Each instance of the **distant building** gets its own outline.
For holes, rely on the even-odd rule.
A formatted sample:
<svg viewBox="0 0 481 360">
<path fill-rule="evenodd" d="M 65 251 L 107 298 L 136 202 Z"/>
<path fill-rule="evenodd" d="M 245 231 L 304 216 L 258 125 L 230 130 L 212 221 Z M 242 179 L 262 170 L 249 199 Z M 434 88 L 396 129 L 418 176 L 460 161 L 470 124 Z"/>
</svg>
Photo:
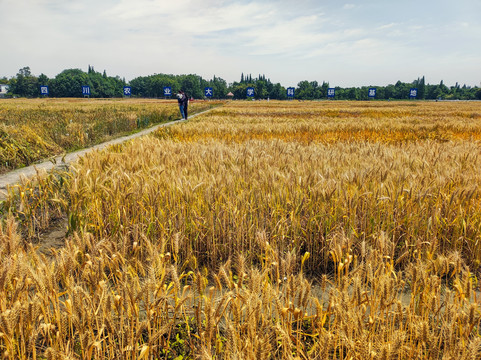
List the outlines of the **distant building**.
<svg viewBox="0 0 481 360">
<path fill-rule="evenodd" d="M 8 91 L 9 86 L 4 84 L 0 84 L 0 98 L 1 98 L 5 97 Z"/>
</svg>

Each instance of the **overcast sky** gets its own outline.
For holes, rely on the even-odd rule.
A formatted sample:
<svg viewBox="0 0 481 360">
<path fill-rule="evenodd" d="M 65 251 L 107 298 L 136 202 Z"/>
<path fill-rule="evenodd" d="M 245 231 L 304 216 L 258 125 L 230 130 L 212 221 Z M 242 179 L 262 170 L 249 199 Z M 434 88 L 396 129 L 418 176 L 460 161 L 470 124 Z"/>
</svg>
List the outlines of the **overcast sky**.
<svg viewBox="0 0 481 360">
<path fill-rule="evenodd" d="M 480 87 L 481 81 L 481 0 L 267 0 L 261 1 L 181 0 L 0 0 L 0 76 L 13 77 L 23 66 L 29 66 L 34 75 L 45 74 L 51 78 L 65 69 L 78 68 L 87 71 L 89 63 L 98 71 L 130 80 L 136 77 L 157 73 L 180 74 L 194 73 L 210 80 L 215 74 L 230 83 L 239 80 L 242 72 L 256 77 L 261 74 L 285 86 L 295 86 L 302 80 L 328 81 L 333 86 L 388 85 L 398 81 L 409 82 L 424 75 L 427 83 L 434 84 L 443 80 L 448 87 L 457 83 Z"/>
</svg>

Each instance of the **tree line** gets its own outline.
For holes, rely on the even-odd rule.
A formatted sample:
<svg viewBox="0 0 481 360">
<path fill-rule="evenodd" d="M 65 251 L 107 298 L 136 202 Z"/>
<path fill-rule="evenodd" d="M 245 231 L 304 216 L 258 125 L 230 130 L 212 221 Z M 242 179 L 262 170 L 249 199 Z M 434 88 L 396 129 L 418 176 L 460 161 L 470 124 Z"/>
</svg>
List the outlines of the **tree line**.
<svg viewBox="0 0 481 360">
<path fill-rule="evenodd" d="M 108 76 L 105 69 L 102 73 L 95 71 L 94 67 L 89 65 L 87 72 L 77 69 L 66 69 L 53 78 L 49 78 L 43 74 L 36 76 L 32 74 L 29 67 L 23 67 L 12 79 L 0 78 L 0 83 L 9 85 L 9 95 L 23 97 L 40 97 L 40 86 L 49 86 L 49 96 L 56 97 L 82 97 L 82 86 L 89 85 L 91 90 L 90 96 L 97 98 L 108 98 L 123 97 L 123 86 L 131 86 L 131 96 L 149 98 L 162 98 L 164 94 L 164 87 L 169 85 L 174 93 L 182 89 L 192 98 L 204 98 L 204 87 L 212 87 L 214 99 L 225 99 L 230 91 L 236 99 L 247 99 L 247 88 L 254 88 L 254 99 L 274 99 L 283 100 L 287 99 L 287 89 L 279 83 L 275 83 L 261 74 L 253 78 L 251 74 L 245 75 L 242 72 L 240 81 L 229 84 L 222 78 L 214 76 L 213 79 L 207 80 L 198 75 L 193 74 L 185 75 L 159 74 L 137 77 L 126 83 L 124 78 Z M 417 99 L 433 100 L 437 99 L 456 100 L 481 100 L 481 88 L 456 84 L 450 87 L 446 86 L 442 81 L 438 84 L 426 84 L 424 76 L 409 83 L 398 81 L 394 84 L 385 86 L 335 87 L 335 99 L 342 100 L 367 100 L 369 88 L 376 87 L 376 99 L 385 100 L 401 100 L 410 98 L 410 88 L 418 88 Z M 316 81 L 302 80 L 295 88 L 295 99 L 302 100 L 318 100 L 327 98 L 327 91 L 330 87 L 329 83 L 324 81 L 320 84 Z"/>
</svg>

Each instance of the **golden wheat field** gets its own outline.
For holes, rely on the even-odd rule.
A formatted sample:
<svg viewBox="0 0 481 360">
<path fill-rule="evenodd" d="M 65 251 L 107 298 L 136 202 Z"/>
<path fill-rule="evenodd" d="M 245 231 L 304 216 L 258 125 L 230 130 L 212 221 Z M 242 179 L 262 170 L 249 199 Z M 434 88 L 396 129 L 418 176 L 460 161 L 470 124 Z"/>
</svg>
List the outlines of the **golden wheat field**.
<svg viewBox="0 0 481 360">
<path fill-rule="evenodd" d="M 144 99 L 46 99 L 1 99 L 0 104 L 0 173 L 28 165 L 52 156 L 91 146 L 154 124 L 178 119 L 180 115 L 176 101 L 166 100 Z M 222 103 L 217 101 L 194 101 L 189 108 L 192 114 Z"/>
<path fill-rule="evenodd" d="M 481 237 L 481 102 L 275 102 L 234 101 L 178 125 L 160 129 L 147 137 L 86 155 L 66 171 L 43 174 L 9 189 L 8 198 L 0 204 L 3 218 L 0 229 L 0 352 L 4 359 L 476 359 L 481 357 L 480 303 Z M 38 251 L 52 229 L 64 228 L 62 243 L 47 251 Z"/>
</svg>

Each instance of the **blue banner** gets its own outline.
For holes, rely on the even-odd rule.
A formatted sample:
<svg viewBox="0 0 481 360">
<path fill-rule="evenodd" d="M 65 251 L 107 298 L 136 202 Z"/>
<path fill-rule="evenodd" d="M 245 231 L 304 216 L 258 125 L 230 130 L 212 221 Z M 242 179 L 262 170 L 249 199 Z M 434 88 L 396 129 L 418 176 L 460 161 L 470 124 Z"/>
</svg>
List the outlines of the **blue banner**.
<svg viewBox="0 0 481 360">
<path fill-rule="evenodd" d="M 287 97 L 294 98 L 295 94 L 295 89 L 294 87 L 290 87 L 288 88 L 287 89 Z"/>
<path fill-rule="evenodd" d="M 82 92 L 83 96 L 90 96 L 90 86 L 88 86 L 84 85 L 83 87 L 82 85 Z"/>
<path fill-rule="evenodd" d="M 368 97 L 371 98 L 375 98 L 376 96 L 376 88 L 369 88 Z"/>
<path fill-rule="evenodd" d="M 172 96 L 172 88 L 169 86 L 164 86 L 163 91 L 164 89 L 164 95 L 165 97 L 169 97 Z"/>
<path fill-rule="evenodd" d="M 418 89 L 416 88 L 411 88 L 410 91 L 410 98 L 415 98 L 417 97 Z"/>
<path fill-rule="evenodd" d="M 254 97 L 255 91 L 253 87 L 249 87 L 246 89 L 246 93 L 248 97 Z"/>
<path fill-rule="evenodd" d="M 332 98 L 336 97 L 335 96 L 335 88 L 328 88 L 327 93 L 327 97 Z"/>
<path fill-rule="evenodd" d="M 41 95 L 48 96 L 49 94 L 49 90 L 48 86 L 43 85 L 41 86 L 40 87 L 40 91 Z"/>
<path fill-rule="evenodd" d="M 131 87 L 129 86 L 124 86 L 123 90 L 124 96 L 131 96 Z"/>
<path fill-rule="evenodd" d="M 213 95 L 213 88 L 211 87 L 205 87 L 205 97 L 212 97 Z"/>
</svg>

